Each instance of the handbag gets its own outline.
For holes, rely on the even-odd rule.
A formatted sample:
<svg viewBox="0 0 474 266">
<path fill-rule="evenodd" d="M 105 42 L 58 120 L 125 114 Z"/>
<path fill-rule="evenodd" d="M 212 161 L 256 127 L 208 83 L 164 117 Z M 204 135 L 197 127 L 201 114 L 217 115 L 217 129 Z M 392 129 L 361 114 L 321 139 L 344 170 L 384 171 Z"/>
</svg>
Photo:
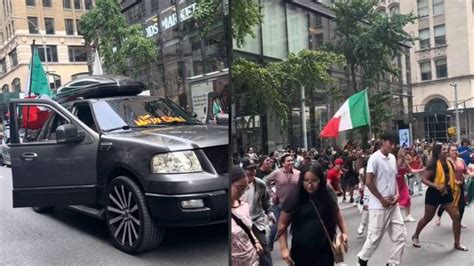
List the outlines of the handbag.
<svg viewBox="0 0 474 266">
<path fill-rule="evenodd" d="M 342 234 L 338 233 L 335 239 L 331 240 L 330 236 L 323 221 L 317 208 L 313 201 L 310 198 L 310 201 L 316 213 L 325 232 L 327 238 L 330 243 L 331 248 L 333 255 L 335 263 L 339 263 L 344 262 L 344 248 L 345 250 L 344 244 L 342 238 Z"/>
</svg>

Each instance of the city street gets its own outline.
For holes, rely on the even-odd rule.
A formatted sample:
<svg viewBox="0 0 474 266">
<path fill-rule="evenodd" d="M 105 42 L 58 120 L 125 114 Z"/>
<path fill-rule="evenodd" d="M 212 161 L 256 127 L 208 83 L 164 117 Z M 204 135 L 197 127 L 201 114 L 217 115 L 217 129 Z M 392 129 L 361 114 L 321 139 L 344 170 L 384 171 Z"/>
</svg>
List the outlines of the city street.
<svg viewBox="0 0 474 266">
<path fill-rule="evenodd" d="M 411 238 L 416 228 L 417 223 L 406 223 L 407 231 L 407 241 L 401 265 L 405 266 L 426 265 L 432 265 L 443 266 L 447 265 L 466 266 L 474 265 L 474 206 L 467 207 L 464 214 L 463 223 L 469 227 L 461 230 L 461 242 L 470 249 L 468 252 L 458 251 L 453 249 L 453 237 L 451 220 L 448 214 L 444 212 L 439 228 L 435 224 L 434 219 L 425 227 L 420 236 L 421 249 L 415 248 L 411 245 Z M 349 250 L 345 257 L 345 262 L 337 265 L 356 265 L 357 260 L 356 255 L 361 249 L 366 237 L 366 232 L 361 236 L 357 236 L 357 229 L 361 218 L 358 208 L 354 207 L 348 203 L 339 203 L 340 206 L 343 211 L 343 215 L 349 229 Z M 389 255 L 391 246 L 391 240 L 386 232 L 379 248 L 369 262 L 369 265 L 385 265 Z M 424 210 L 424 195 L 422 196 L 414 196 L 412 199 L 412 216 L 417 220 L 422 217 Z M 276 243 L 272 256 L 275 266 L 283 266 L 287 264 L 281 258 L 278 244 Z M 404 216 L 404 211 L 402 208 L 402 213 Z"/>
<path fill-rule="evenodd" d="M 228 235 L 227 224 L 194 228 L 174 228 L 168 230 L 161 246 L 156 249 L 136 256 L 132 256 L 115 249 L 112 245 L 103 222 L 68 209 L 61 208 L 50 214 L 37 214 L 30 208 L 21 208 L 13 209 L 11 201 L 11 168 L 0 167 L 0 243 L 0 265 L 47 265 L 51 264 L 64 265 L 88 265 L 92 264 L 97 265 L 152 265 L 226 265 L 228 261 Z"/>
</svg>

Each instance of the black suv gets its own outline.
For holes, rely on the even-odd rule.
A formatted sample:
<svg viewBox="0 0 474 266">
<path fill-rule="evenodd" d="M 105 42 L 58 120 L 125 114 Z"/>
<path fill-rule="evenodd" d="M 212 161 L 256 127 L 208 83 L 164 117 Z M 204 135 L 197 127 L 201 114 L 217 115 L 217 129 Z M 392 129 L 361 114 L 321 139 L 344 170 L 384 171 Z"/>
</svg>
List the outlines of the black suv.
<svg viewBox="0 0 474 266">
<path fill-rule="evenodd" d="M 166 226 L 191 226 L 227 222 L 228 213 L 228 126 L 203 125 L 173 102 L 163 98 L 136 95 L 143 89 L 143 84 L 124 77 L 99 77 L 94 82 L 58 93 L 57 101 L 46 99 L 17 99 L 10 102 L 10 119 L 11 141 L 10 147 L 13 182 L 13 207 L 31 207 L 38 212 L 50 211 L 57 206 L 66 206 L 95 217 L 105 219 L 108 230 L 115 246 L 128 253 L 137 253 L 159 246 Z M 22 142 L 19 135 L 25 133 Z M 94 76 L 85 78 L 94 80 Z"/>
</svg>

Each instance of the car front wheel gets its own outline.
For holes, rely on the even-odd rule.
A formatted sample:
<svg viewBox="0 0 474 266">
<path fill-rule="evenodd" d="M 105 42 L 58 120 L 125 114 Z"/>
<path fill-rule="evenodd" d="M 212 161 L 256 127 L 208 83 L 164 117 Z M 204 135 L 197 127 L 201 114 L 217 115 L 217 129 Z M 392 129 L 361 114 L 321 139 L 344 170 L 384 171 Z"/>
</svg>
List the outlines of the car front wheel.
<svg viewBox="0 0 474 266">
<path fill-rule="evenodd" d="M 163 238 L 164 232 L 163 228 L 157 226 L 150 214 L 146 204 L 144 194 L 135 182 L 126 176 L 118 176 L 108 185 L 106 193 L 106 207 L 105 218 L 109 233 L 115 246 L 122 251 L 132 254 L 139 253 L 157 247 L 161 242 Z"/>
</svg>

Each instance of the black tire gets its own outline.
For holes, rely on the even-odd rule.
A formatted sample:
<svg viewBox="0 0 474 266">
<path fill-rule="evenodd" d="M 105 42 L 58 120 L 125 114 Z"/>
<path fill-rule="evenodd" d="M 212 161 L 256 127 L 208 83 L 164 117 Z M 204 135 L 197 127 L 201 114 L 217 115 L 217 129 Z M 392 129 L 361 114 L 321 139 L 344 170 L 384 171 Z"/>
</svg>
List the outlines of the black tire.
<svg viewBox="0 0 474 266">
<path fill-rule="evenodd" d="M 164 229 L 158 226 L 151 216 L 145 201 L 144 194 L 135 182 L 126 176 L 118 176 L 108 186 L 106 192 L 106 200 L 105 219 L 109 234 L 112 239 L 114 246 L 123 251 L 130 254 L 137 254 L 157 247 L 162 242 L 164 234 Z"/>
<path fill-rule="evenodd" d="M 56 208 L 54 207 L 32 207 L 33 210 L 38 213 L 47 213 L 51 212 Z"/>
</svg>

